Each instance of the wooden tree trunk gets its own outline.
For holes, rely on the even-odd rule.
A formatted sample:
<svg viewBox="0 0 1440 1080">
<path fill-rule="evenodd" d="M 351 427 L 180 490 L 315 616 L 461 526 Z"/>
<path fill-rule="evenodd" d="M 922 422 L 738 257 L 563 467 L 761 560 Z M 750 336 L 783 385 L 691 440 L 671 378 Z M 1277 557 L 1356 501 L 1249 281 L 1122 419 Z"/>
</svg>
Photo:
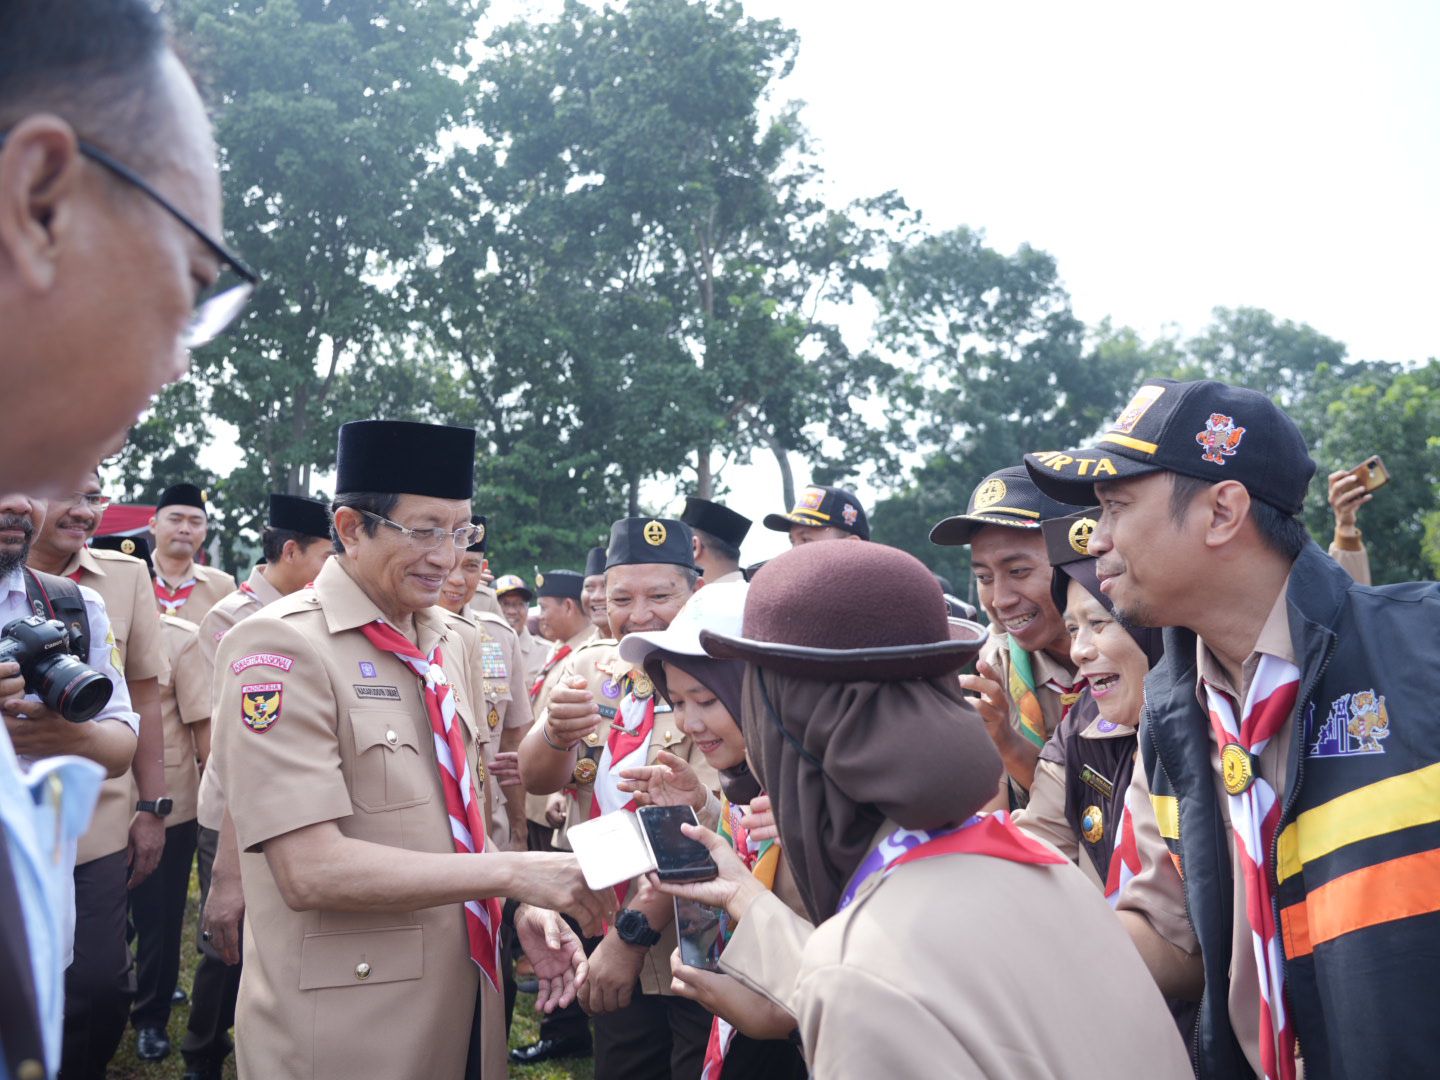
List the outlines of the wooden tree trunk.
<svg viewBox="0 0 1440 1080">
<path fill-rule="evenodd" d="M 787 450 L 773 435 L 767 434 L 765 438 L 768 445 L 776 459 L 781 473 L 784 507 L 787 511 L 795 505 L 795 487 L 793 474 Z"/>
<path fill-rule="evenodd" d="M 711 446 L 707 443 L 697 448 L 697 482 L 696 497 L 709 500 L 713 498 L 714 480 L 711 458 Z"/>
</svg>

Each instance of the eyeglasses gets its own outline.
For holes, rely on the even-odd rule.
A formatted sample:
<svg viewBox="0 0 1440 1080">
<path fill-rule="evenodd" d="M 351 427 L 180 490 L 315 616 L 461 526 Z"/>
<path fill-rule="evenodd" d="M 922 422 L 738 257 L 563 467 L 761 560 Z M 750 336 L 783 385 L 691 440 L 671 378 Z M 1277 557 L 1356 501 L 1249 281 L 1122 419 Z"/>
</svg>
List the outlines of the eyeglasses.
<svg viewBox="0 0 1440 1080">
<path fill-rule="evenodd" d="M 475 525 L 468 525 L 452 530 L 441 528 L 410 529 L 391 520 L 369 511 L 361 510 L 361 513 L 403 534 L 408 542 L 423 550 L 434 550 L 442 547 L 448 537 L 456 548 L 462 550 L 478 542 L 483 535 L 482 527 Z"/>
<path fill-rule="evenodd" d="M 88 493 L 76 492 L 71 496 L 70 505 L 79 505 L 83 503 L 92 510 L 99 511 L 105 510 L 112 502 L 111 497 L 98 493 Z"/>
<path fill-rule="evenodd" d="M 214 340 L 231 324 L 245 307 L 259 283 L 259 275 L 157 191 L 137 173 L 99 148 L 81 140 L 76 144 L 83 155 L 140 190 L 193 233 L 230 273 L 222 272 L 221 279 L 199 299 L 182 340 L 186 348 L 197 348 Z M 239 278 L 238 283 L 225 283 L 227 275 Z M 0 132 L 0 148 L 4 145 L 7 132 Z"/>
</svg>

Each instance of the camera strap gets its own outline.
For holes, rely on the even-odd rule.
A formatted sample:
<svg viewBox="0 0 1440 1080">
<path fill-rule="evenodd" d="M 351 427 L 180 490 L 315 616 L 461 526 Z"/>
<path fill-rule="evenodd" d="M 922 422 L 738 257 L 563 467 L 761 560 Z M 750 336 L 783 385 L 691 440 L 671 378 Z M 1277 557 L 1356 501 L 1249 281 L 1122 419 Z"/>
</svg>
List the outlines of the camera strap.
<svg viewBox="0 0 1440 1080">
<path fill-rule="evenodd" d="M 91 631 L 87 610 L 79 585 L 69 579 L 32 570 L 27 566 L 23 575 L 27 594 L 33 613 L 43 618 L 60 620 L 70 631 L 71 651 L 76 657 L 88 663 L 90 647 Z"/>
</svg>

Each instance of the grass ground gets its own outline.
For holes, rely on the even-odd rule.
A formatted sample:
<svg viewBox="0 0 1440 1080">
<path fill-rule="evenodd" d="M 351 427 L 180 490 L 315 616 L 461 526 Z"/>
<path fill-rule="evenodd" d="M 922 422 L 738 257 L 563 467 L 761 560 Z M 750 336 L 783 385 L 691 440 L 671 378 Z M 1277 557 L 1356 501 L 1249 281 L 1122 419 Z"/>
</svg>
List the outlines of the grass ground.
<svg viewBox="0 0 1440 1080">
<path fill-rule="evenodd" d="M 109 1070 L 110 1080 L 180 1080 L 185 1069 L 178 1048 L 188 1022 L 189 1006 L 183 1005 L 173 1009 L 168 1033 L 176 1049 L 165 1061 L 154 1064 L 142 1062 L 135 1056 L 135 1037 L 133 1029 L 128 1029 Z M 512 1068 L 510 1075 L 517 1080 L 594 1080 L 590 1059 L 549 1063 L 538 1066 Z M 199 958 L 194 947 L 199 898 L 197 880 L 192 876 L 182 948 L 181 986 L 189 990 Z M 511 1037 L 511 1046 L 525 1045 L 535 1040 L 539 1021 L 533 1007 L 534 996 L 522 994 L 517 1002 Z M 227 1061 L 225 1076 L 228 1080 L 236 1076 L 233 1057 Z"/>
</svg>

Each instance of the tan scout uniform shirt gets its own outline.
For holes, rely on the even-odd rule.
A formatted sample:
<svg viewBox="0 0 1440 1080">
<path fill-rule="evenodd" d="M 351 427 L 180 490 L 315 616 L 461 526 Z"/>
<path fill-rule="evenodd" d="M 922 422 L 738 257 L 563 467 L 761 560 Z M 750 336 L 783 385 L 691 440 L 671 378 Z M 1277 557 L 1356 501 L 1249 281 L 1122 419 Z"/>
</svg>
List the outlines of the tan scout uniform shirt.
<svg viewBox="0 0 1440 1080">
<path fill-rule="evenodd" d="M 168 668 L 149 570 L 141 560 L 116 552 L 84 548 L 74 555 L 62 573 L 67 577 L 79 571 L 79 584 L 94 589 L 104 600 L 119 654 L 121 671 L 129 682 L 165 676 Z M 132 774 L 128 773 L 104 781 L 91 824 L 78 843 L 77 865 L 127 849 L 129 828 L 134 812 L 135 792 Z"/>
<path fill-rule="evenodd" d="M 1367 549 L 1361 539 L 1345 542 L 1352 546 L 1342 546 L 1342 541 L 1337 537 L 1331 544 L 1327 553 L 1360 585 L 1370 585 L 1372 581 Z"/>
<path fill-rule="evenodd" d="M 817 1078 L 1005 1077 L 1009 1078 L 1104 1077 L 1189 1078 L 1193 1075 L 1174 1021 L 1147 970 L 1108 906 L 1070 865 L 1031 866 L 984 855 L 954 854 L 901 866 L 887 878 L 873 877 L 847 909 L 814 928 L 771 893 L 755 900 L 721 957 L 721 969 L 788 1009 L 797 1018 L 806 1060 Z M 1038 1018 L 1033 1009 L 1034 986 L 1043 984 L 1061 1007 Z"/>
<path fill-rule="evenodd" d="M 1092 861 L 1081 849 L 1080 839 L 1074 832 L 1066 815 L 1066 799 L 1067 771 L 1063 765 L 1043 758 L 1037 761 L 1035 777 L 1027 806 L 1015 812 L 1013 818 L 1017 825 L 1060 850 L 1104 894 L 1105 886 Z M 1133 735 L 1135 729 L 1120 725 L 1107 732 L 1100 730 L 1101 717 L 1097 715 L 1076 737 L 1090 739 L 1118 738 Z"/>
<path fill-rule="evenodd" d="M 294 911 L 283 900 L 263 853 L 265 842 L 311 824 L 334 821 L 346 836 L 374 844 L 464 858 L 455 852 L 421 683 L 404 661 L 370 643 L 360 629 L 382 615 L 339 560 L 331 559 L 313 583 L 236 625 L 220 643 L 214 703 L 215 761 L 239 840 L 246 909 L 244 936 L 245 970 L 237 1009 L 238 1059 L 241 1078 L 303 1077 L 307 1080 L 458 1078 L 463 1073 L 480 974 L 469 954 L 462 904 L 445 904 L 408 912 Z M 472 676 L 482 665 L 475 624 L 436 607 L 415 615 L 419 649 L 427 654 L 439 643 L 458 716 L 470 734 L 468 763 L 480 799 L 488 795 L 480 757 L 490 733 Z M 504 1001 L 484 985 L 485 1077 L 505 1075 Z M 274 712 L 256 714 L 259 702 L 274 702 Z"/>
<path fill-rule="evenodd" d="M 173 612 L 175 616 L 198 625 L 213 606 L 236 589 L 237 584 L 234 578 L 222 570 L 192 562 L 190 569 L 181 578 L 182 582 L 193 576 L 197 583 L 183 604 Z M 162 613 L 164 609 L 152 590 L 152 601 Z M 161 576 L 161 581 L 169 582 Z"/>
<path fill-rule="evenodd" d="M 484 745 L 487 774 L 499 752 L 502 731 L 528 730 L 532 722 L 531 702 L 521 679 L 523 667 L 517 635 L 501 615 L 485 611 L 471 611 L 470 616 L 478 631 L 481 665 L 472 681 L 481 687 L 485 703 L 484 718 L 491 737 Z M 497 850 L 512 850 L 509 812 L 503 791 L 497 783 L 492 792 L 489 835 Z"/>
<path fill-rule="evenodd" d="M 208 672 L 198 654 L 197 626 L 187 621 L 161 614 L 162 637 L 169 663 L 169 672 L 160 678 L 160 701 L 165 733 L 164 760 L 167 792 L 173 800 L 173 812 L 164 820 L 167 827 L 194 820 L 197 815 L 199 775 L 195 745 L 190 726 L 210 718 L 210 686 Z"/>
<path fill-rule="evenodd" d="M 1167 828 L 1178 828 L 1178 807 L 1162 807 L 1151 796 L 1142 758 L 1138 761 L 1131 782 L 1140 798 L 1126 800 L 1132 806 L 1150 805 L 1156 814 L 1134 813 L 1135 836 L 1142 870 L 1122 890 L 1118 908 L 1141 913 L 1160 935 L 1188 954 L 1197 954 L 1200 946 L 1188 917 L 1181 876 L 1161 836 L 1159 821 L 1164 818 Z M 1243 869 L 1235 858 L 1234 832 L 1230 824 L 1229 797 L 1223 787 L 1219 747 L 1210 731 L 1210 762 L 1232 865 L 1234 917 L 1228 1007 L 1232 1029 L 1256 1075 L 1263 1075 L 1259 1044 L 1259 988 L 1247 911 Z M 1242 664 L 1243 684 L 1237 693 L 1219 662 L 1201 641 L 1198 651 L 1198 674 L 1243 704 L 1262 652 L 1295 662 L 1289 630 L 1286 595 L 1288 580 L 1270 613 L 1250 656 Z M 1258 774 L 1270 782 L 1283 803 L 1288 762 L 1293 732 L 1289 723 L 1279 730 L 1258 757 Z M 1204 686 L 1197 682 L 1197 696 L 1205 707 Z"/>
<path fill-rule="evenodd" d="M 234 625 L 257 612 L 266 605 L 280 599 L 283 595 L 262 575 L 263 565 L 256 565 L 246 581 L 247 589 L 237 589 L 213 605 L 200 622 L 197 637 L 197 658 L 202 668 L 204 679 L 212 694 L 215 682 L 216 656 L 220 641 Z M 218 770 L 208 767 L 201 778 L 197 811 L 197 823 L 202 827 L 217 831 L 222 827 L 225 808 L 224 797 L 219 785 Z M 212 754 L 214 750 L 214 740 L 212 731 Z"/>
<path fill-rule="evenodd" d="M 581 750 L 590 750 L 598 766 L 600 752 L 607 742 L 610 726 L 620 702 L 619 682 L 632 668 L 618 656 L 618 644 L 605 638 L 591 642 L 566 658 L 560 669 L 559 683 L 575 675 L 583 677 L 602 710 L 601 725 L 572 752 L 577 759 Z M 719 777 L 677 722 L 673 709 L 657 694 L 654 724 L 647 755 L 647 763 L 654 763 L 663 749 L 686 761 L 709 791 L 719 792 Z M 672 995 L 670 957 L 678 945 L 673 921 L 664 928 L 661 940 L 648 951 L 639 976 L 645 994 Z M 577 783 L 574 779 L 565 789 L 568 795 L 566 824 L 557 834 L 554 845 L 561 850 L 569 850 L 564 834 L 571 827 L 590 819 L 594 797 L 594 783 Z M 717 820 L 699 817 L 704 826 L 715 829 Z M 711 800 L 711 811 L 718 813 L 718 799 Z M 631 882 L 629 895 L 634 895 L 639 882 Z"/>
<path fill-rule="evenodd" d="M 1045 738 L 1049 738 L 1059 726 L 1065 706 L 1060 695 L 1046 685 L 1053 680 L 1062 685 L 1070 685 L 1076 682 L 1074 671 L 1053 658 L 1042 650 L 1031 654 L 1032 672 L 1036 681 L 1036 693 L 1045 727 Z M 1009 703 L 1011 727 L 1018 731 L 1022 729 L 1020 707 L 1009 695 L 1009 682 L 1011 667 L 1009 651 L 1009 634 L 991 634 L 982 647 L 979 660 L 992 666 L 999 675 L 999 681 Z M 1029 794 L 1017 781 L 1010 779 L 1008 785 L 1013 803 L 1022 808 L 1028 801 Z M 1002 791 L 1006 786 L 1006 780 L 1002 778 Z"/>
<path fill-rule="evenodd" d="M 477 612 L 487 612 L 503 618 L 503 612 L 499 604 L 498 598 L 492 587 L 481 584 L 477 588 L 476 592 L 469 605 L 470 608 Z"/>
<path fill-rule="evenodd" d="M 564 663 L 563 659 L 543 675 L 544 682 L 531 700 L 532 713 L 536 718 L 542 714 L 551 694 L 560 683 L 560 676 Z M 549 825 L 545 812 L 550 796 L 526 794 L 526 810 L 528 820 L 542 826 Z M 613 640 L 600 638 L 598 629 L 591 623 L 577 635 L 561 644 L 572 649 L 566 660 L 582 647 L 592 642 L 603 641 L 613 646 Z M 526 687 L 533 686 L 534 679 Z M 547 658 L 552 654 L 556 650 L 552 649 Z"/>
<path fill-rule="evenodd" d="M 537 678 L 550 651 L 551 643 L 530 633 L 527 629 L 518 635 L 521 653 L 525 663 L 525 679 L 527 687 Z"/>
</svg>

